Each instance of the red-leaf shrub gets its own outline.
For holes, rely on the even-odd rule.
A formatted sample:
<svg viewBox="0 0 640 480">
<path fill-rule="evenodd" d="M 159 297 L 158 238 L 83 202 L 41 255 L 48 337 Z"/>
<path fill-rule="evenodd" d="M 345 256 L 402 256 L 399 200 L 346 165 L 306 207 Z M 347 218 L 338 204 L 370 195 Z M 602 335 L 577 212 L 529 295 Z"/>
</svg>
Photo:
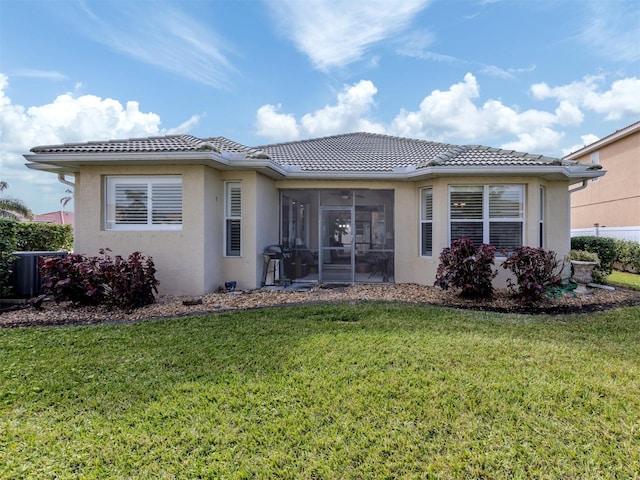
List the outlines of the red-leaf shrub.
<svg viewBox="0 0 640 480">
<path fill-rule="evenodd" d="M 439 258 L 440 262 L 437 271 L 435 285 L 445 290 L 452 287 L 461 289 L 460 296 L 467 298 L 491 298 L 494 292 L 492 281 L 498 271 L 493 269 L 496 248 L 492 245 L 482 244 L 476 247 L 470 238 L 461 238 L 452 242 L 452 246 L 443 249 Z"/>
<path fill-rule="evenodd" d="M 561 278 L 559 268 L 561 263 L 557 260 L 555 252 L 540 248 L 528 247 L 524 246 L 517 249 L 509 255 L 502 265 L 503 268 L 508 269 L 515 275 L 517 283 L 516 284 L 510 279 L 507 280 L 509 288 L 512 292 L 521 299 L 528 302 L 539 300 L 548 290 L 561 284 Z"/>
<path fill-rule="evenodd" d="M 109 249 L 100 249 L 101 257 L 89 257 L 78 254 L 71 254 L 64 257 L 49 257 L 41 260 L 41 275 L 43 279 L 42 286 L 45 294 L 52 295 L 56 302 L 69 301 L 76 305 L 96 305 L 103 304 L 113 308 L 130 309 L 153 303 L 159 282 L 155 277 L 156 270 L 152 259 L 145 257 L 139 252 L 133 252 L 126 261 L 120 256 L 111 257 L 106 253 Z"/>
<path fill-rule="evenodd" d="M 52 295 L 56 302 L 69 301 L 76 305 L 97 305 L 105 301 L 105 293 L 98 265 L 99 260 L 95 257 L 88 257 L 78 254 L 69 254 L 64 257 L 45 257 L 40 259 L 40 271 L 42 279 L 42 287 L 45 294 Z"/>
</svg>

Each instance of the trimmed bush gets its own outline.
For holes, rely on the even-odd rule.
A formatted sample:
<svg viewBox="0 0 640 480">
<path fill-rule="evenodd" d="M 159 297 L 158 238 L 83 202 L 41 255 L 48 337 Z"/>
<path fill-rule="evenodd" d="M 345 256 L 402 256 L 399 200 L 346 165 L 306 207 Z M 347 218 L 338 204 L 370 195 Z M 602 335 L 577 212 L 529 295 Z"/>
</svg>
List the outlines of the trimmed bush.
<svg viewBox="0 0 640 480">
<path fill-rule="evenodd" d="M 510 290 L 521 299 L 528 302 L 539 300 L 548 290 L 561 284 L 561 263 L 557 260 L 555 252 L 541 248 L 521 247 L 512 252 L 503 263 L 502 267 L 510 270 L 516 276 L 517 285 L 509 278 L 507 282 Z"/>
<path fill-rule="evenodd" d="M 63 258 L 57 257 L 42 258 L 41 265 L 42 284 L 45 294 L 34 301 L 35 306 L 47 295 L 53 295 L 55 302 L 68 301 L 75 305 L 105 305 L 111 308 L 129 310 L 153 303 L 159 282 L 155 277 L 156 270 L 152 259 L 145 257 L 139 252 L 133 252 L 126 260 L 119 256 L 111 257 L 106 253 L 109 249 L 103 249 L 99 251 L 102 257 L 89 257 L 78 254 L 71 254 Z"/>
<path fill-rule="evenodd" d="M 16 249 L 16 232 L 19 222 L 12 220 L 0 219 L 0 297 L 6 297 L 11 295 L 12 287 L 10 283 L 10 279 L 13 267 L 13 263 L 15 258 L 12 254 Z"/>
<path fill-rule="evenodd" d="M 439 258 L 440 262 L 437 271 L 435 285 L 445 290 L 452 287 L 461 289 L 460 296 L 467 298 L 491 298 L 494 292 L 492 281 L 498 272 L 493 269 L 496 249 L 493 245 L 482 244 L 476 247 L 470 238 L 461 238 L 452 242 L 452 246 L 443 249 Z"/>
<path fill-rule="evenodd" d="M 616 243 L 614 239 L 605 237 L 587 236 L 571 237 L 571 250 L 583 250 L 597 254 L 601 264 L 595 268 L 593 272 L 593 280 L 597 283 L 604 283 L 608 275 L 612 272 L 614 263 L 617 255 L 616 250 Z"/>
<path fill-rule="evenodd" d="M 640 242 L 625 240 L 615 240 L 616 254 L 616 268 L 626 271 L 636 273 L 640 273 Z"/>
<path fill-rule="evenodd" d="M 16 248 L 17 251 L 58 251 L 63 250 L 70 251 L 73 247 L 73 230 L 71 225 L 64 225 L 43 223 L 27 222 L 18 223 L 16 235 L 17 235 Z"/>
</svg>

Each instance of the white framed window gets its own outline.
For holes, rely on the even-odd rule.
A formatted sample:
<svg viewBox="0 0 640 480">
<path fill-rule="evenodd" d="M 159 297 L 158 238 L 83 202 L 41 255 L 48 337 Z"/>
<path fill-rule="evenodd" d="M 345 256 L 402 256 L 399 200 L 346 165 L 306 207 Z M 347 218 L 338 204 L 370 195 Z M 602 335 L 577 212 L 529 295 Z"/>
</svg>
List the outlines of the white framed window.
<svg viewBox="0 0 640 480">
<path fill-rule="evenodd" d="M 241 182 L 225 182 L 225 256 L 236 257 L 241 256 L 241 228 L 242 206 L 242 187 Z"/>
<path fill-rule="evenodd" d="M 105 180 L 105 230 L 182 230 L 182 177 L 178 175 L 159 175 L 157 176 L 107 176 Z"/>
<path fill-rule="evenodd" d="M 433 256 L 433 190 L 431 186 L 427 188 L 422 188 L 420 192 L 420 221 L 421 225 L 420 234 L 421 256 Z"/>
<path fill-rule="evenodd" d="M 481 243 L 494 245 L 498 251 L 510 251 L 523 245 L 524 209 L 524 185 L 470 185 L 468 186 L 449 186 L 450 242 L 459 238 L 468 237 L 477 245 Z"/>
</svg>

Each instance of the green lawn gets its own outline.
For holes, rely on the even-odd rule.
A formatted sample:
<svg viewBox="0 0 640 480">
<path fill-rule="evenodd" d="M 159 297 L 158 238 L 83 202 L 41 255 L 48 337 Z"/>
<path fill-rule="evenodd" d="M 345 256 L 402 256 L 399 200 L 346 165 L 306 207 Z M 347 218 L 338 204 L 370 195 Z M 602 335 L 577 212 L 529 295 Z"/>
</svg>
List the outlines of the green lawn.
<svg viewBox="0 0 640 480">
<path fill-rule="evenodd" d="M 613 285 L 629 288 L 636 290 L 640 290 L 640 275 L 626 272 L 614 271 L 607 277 L 607 283 Z"/>
<path fill-rule="evenodd" d="M 288 307 L 129 324 L 82 327 L 0 330 L 0 478 L 348 478 L 639 478 L 640 463 L 640 307 L 583 315 L 553 317 L 497 314 L 390 304 L 365 303 L 350 305 Z"/>
</svg>

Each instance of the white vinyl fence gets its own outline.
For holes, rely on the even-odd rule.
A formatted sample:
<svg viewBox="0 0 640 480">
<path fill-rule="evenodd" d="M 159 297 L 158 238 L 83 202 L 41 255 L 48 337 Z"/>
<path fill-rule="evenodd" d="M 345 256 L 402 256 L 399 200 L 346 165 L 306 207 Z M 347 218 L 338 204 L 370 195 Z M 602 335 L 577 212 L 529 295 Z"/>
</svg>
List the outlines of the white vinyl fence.
<svg viewBox="0 0 640 480">
<path fill-rule="evenodd" d="M 640 226 L 626 227 L 594 227 L 589 228 L 575 229 L 571 229 L 571 237 L 582 236 L 596 236 L 613 238 L 623 240 L 628 240 L 640 242 Z"/>
</svg>

